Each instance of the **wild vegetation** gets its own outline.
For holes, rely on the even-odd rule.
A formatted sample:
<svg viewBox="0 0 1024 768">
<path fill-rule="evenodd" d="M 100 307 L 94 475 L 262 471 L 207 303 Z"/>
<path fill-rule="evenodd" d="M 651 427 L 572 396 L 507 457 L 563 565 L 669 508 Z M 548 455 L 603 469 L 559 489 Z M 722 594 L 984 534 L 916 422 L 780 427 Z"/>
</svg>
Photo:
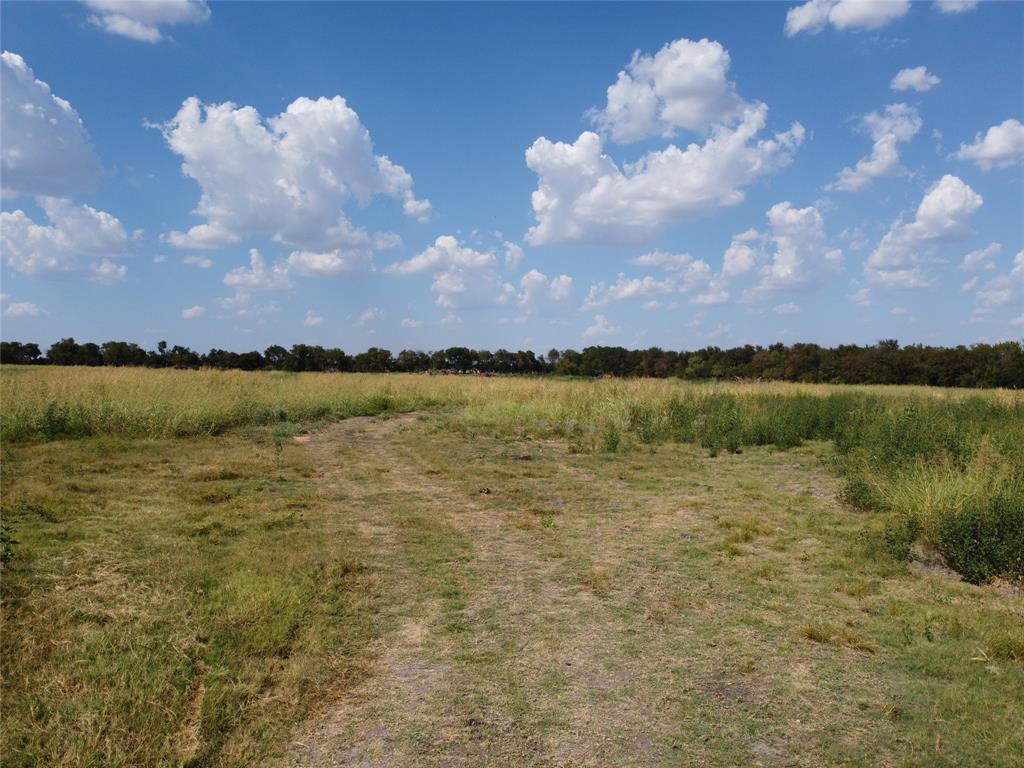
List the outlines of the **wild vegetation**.
<svg viewBox="0 0 1024 768">
<path fill-rule="evenodd" d="M 833 469 L 844 478 L 844 498 L 855 506 L 890 511 L 889 546 L 904 558 L 915 544 L 939 553 L 974 581 L 1007 574 L 1024 575 L 1024 411 L 1024 398 L 1009 391 L 983 396 L 951 391 L 875 388 L 839 390 L 819 386 L 690 384 L 648 380 L 591 382 L 509 378 L 492 381 L 426 377 L 264 373 L 8 368 L 2 379 L 4 408 L 0 418 L 0 437 L 5 442 L 99 435 L 146 437 L 217 435 L 234 428 L 419 410 L 455 409 L 460 422 L 499 431 L 569 439 L 576 450 L 616 450 L 624 433 L 645 444 L 668 441 L 699 444 L 713 456 L 755 444 L 787 449 L 812 439 L 834 442 Z M 994 535 L 973 533 L 978 526 Z"/>
<path fill-rule="evenodd" d="M 162 370 L 5 366 L 0 373 L 0 437 L 3 447 L 3 743 L 7 765 L 446 764 L 456 755 L 469 764 L 671 764 L 681 756 L 706 765 L 1010 765 L 1024 747 L 1024 607 L 1024 398 L 1017 391 L 632 380 Z"/>
</svg>

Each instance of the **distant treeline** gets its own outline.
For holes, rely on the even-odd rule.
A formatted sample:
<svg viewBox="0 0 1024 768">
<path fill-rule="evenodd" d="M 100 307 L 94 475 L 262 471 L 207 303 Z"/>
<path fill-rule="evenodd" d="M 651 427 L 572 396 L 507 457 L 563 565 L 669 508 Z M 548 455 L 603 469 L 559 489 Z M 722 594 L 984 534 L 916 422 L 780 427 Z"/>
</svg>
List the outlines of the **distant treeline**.
<svg viewBox="0 0 1024 768">
<path fill-rule="evenodd" d="M 916 345 L 901 347 L 896 340 L 884 340 L 872 346 L 844 345 L 832 348 L 802 343 L 764 347 L 748 345 L 727 349 L 710 346 L 694 351 L 672 351 L 653 347 L 642 351 L 619 347 L 591 346 L 580 351 L 552 349 L 543 357 L 531 351 L 491 351 L 456 347 L 431 352 L 404 350 L 394 356 L 389 350 L 375 347 L 352 356 L 337 348 L 298 344 L 288 349 L 274 344 L 263 351 L 237 353 L 215 348 L 202 355 L 186 347 L 160 342 L 156 351 L 148 351 L 131 342 L 79 343 L 70 337 L 53 344 L 44 355 L 35 343 L 3 342 L 0 346 L 1 363 L 100 366 L 127 366 L 338 372 L 449 372 L 492 374 L 535 374 L 700 379 L 757 379 L 817 383 L 875 384 L 913 384 L 952 387 L 1024 387 L 1024 346 L 1018 341 L 947 348 Z"/>
</svg>

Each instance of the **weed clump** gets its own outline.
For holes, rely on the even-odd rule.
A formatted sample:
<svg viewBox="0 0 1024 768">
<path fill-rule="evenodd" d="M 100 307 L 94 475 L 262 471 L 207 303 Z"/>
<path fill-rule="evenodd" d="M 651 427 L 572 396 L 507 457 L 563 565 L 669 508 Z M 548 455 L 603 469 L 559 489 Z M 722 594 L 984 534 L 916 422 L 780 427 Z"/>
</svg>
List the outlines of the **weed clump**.
<svg viewBox="0 0 1024 768">
<path fill-rule="evenodd" d="M 697 413 L 692 400 L 673 395 L 669 400 L 666 407 L 666 417 L 668 434 L 674 442 L 683 443 L 693 442 L 695 435 L 695 429 L 694 424 Z"/>
<path fill-rule="evenodd" d="M 1024 630 L 1011 630 L 994 634 L 987 639 L 987 649 L 992 657 L 1019 663 L 1024 663 Z"/>
<path fill-rule="evenodd" d="M 610 422 L 606 425 L 602 435 L 602 446 L 605 451 L 611 453 L 616 453 L 620 446 L 620 442 L 621 438 L 619 430 L 617 426 L 614 422 Z"/>
<path fill-rule="evenodd" d="M 657 414 L 654 407 L 643 403 L 635 403 L 630 406 L 629 422 L 630 428 L 637 436 L 642 444 L 653 444 L 659 435 L 659 428 Z"/>
<path fill-rule="evenodd" d="M 844 646 L 866 653 L 875 653 L 880 649 L 876 644 L 860 636 L 848 628 L 836 626 L 825 622 L 816 621 L 805 624 L 800 630 L 799 635 L 804 638 L 823 645 Z"/>
</svg>

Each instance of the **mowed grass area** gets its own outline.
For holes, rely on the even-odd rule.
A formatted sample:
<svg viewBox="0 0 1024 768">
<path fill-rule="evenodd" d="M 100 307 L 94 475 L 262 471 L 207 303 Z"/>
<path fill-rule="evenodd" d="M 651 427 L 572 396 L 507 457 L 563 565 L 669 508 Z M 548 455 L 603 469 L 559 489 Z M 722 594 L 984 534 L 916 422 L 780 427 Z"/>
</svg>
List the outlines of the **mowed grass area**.
<svg viewBox="0 0 1024 768">
<path fill-rule="evenodd" d="M 354 536 L 339 515 L 329 515 L 308 456 L 285 435 L 262 430 L 250 434 L 180 440 L 96 438 L 3 448 L 3 519 L 9 547 L 3 575 L 3 765 L 105 766 L 246 764 L 286 736 L 288 725 L 325 695 L 359 677 L 366 663 L 366 645 L 374 635 L 376 587 Z"/>
<path fill-rule="evenodd" d="M 850 506 L 844 495 L 888 492 L 914 476 L 933 507 L 1016 495 L 1017 394 L 684 384 L 673 382 L 580 382 L 454 377 L 11 369 L 0 371 L 3 400 L 3 694 L 0 712 L 4 765 L 772 765 L 1013 766 L 1024 751 L 1024 598 L 1012 576 L 967 583 L 923 557 L 901 557 L 895 521 L 921 513 L 920 500 Z M 947 443 L 888 450 L 895 469 L 864 490 L 883 437 L 832 447 L 819 405 L 779 405 L 838 395 L 885 406 L 906 436 L 922 414 L 971 419 L 957 434 L 965 455 L 950 457 Z M 833 422 L 854 423 L 835 400 Z M 889 422 L 871 422 L 860 431 L 872 435 Z M 792 430 L 777 421 L 811 420 Z"/>
</svg>

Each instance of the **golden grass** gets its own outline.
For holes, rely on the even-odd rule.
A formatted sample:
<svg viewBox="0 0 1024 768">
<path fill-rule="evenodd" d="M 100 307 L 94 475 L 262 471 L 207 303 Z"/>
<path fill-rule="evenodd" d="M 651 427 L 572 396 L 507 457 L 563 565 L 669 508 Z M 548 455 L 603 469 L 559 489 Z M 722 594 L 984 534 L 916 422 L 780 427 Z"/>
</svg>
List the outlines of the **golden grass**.
<svg viewBox="0 0 1024 768">
<path fill-rule="evenodd" d="M 837 392 L 956 403 L 976 395 L 1007 405 L 1024 404 L 1024 393 L 1009 390 L 971 391 L 917 387 L 838 387 L 830 385 L 781 383 L 685 382 L 673 379 L 574 380 L 534 377 L 433 376 L 422 374 L 354 374 L 169 370 L 128 368 L 44 367 L 3 366 L 0 370 L 0 436 L 4 441 L 97 434 L 159 437 L 216 434 L 234 427 L 286 421 L 296 422 L 419 409 L 458 408 L 464 423 L 526 428 L 555 427 L 560 430 L 602 423 L 628 424 L 630 411 L 637 405 L 662 405 L 674 396 L 728 393 L 743 398 L 799 394 L 824 397 Z"/>
</svg>

